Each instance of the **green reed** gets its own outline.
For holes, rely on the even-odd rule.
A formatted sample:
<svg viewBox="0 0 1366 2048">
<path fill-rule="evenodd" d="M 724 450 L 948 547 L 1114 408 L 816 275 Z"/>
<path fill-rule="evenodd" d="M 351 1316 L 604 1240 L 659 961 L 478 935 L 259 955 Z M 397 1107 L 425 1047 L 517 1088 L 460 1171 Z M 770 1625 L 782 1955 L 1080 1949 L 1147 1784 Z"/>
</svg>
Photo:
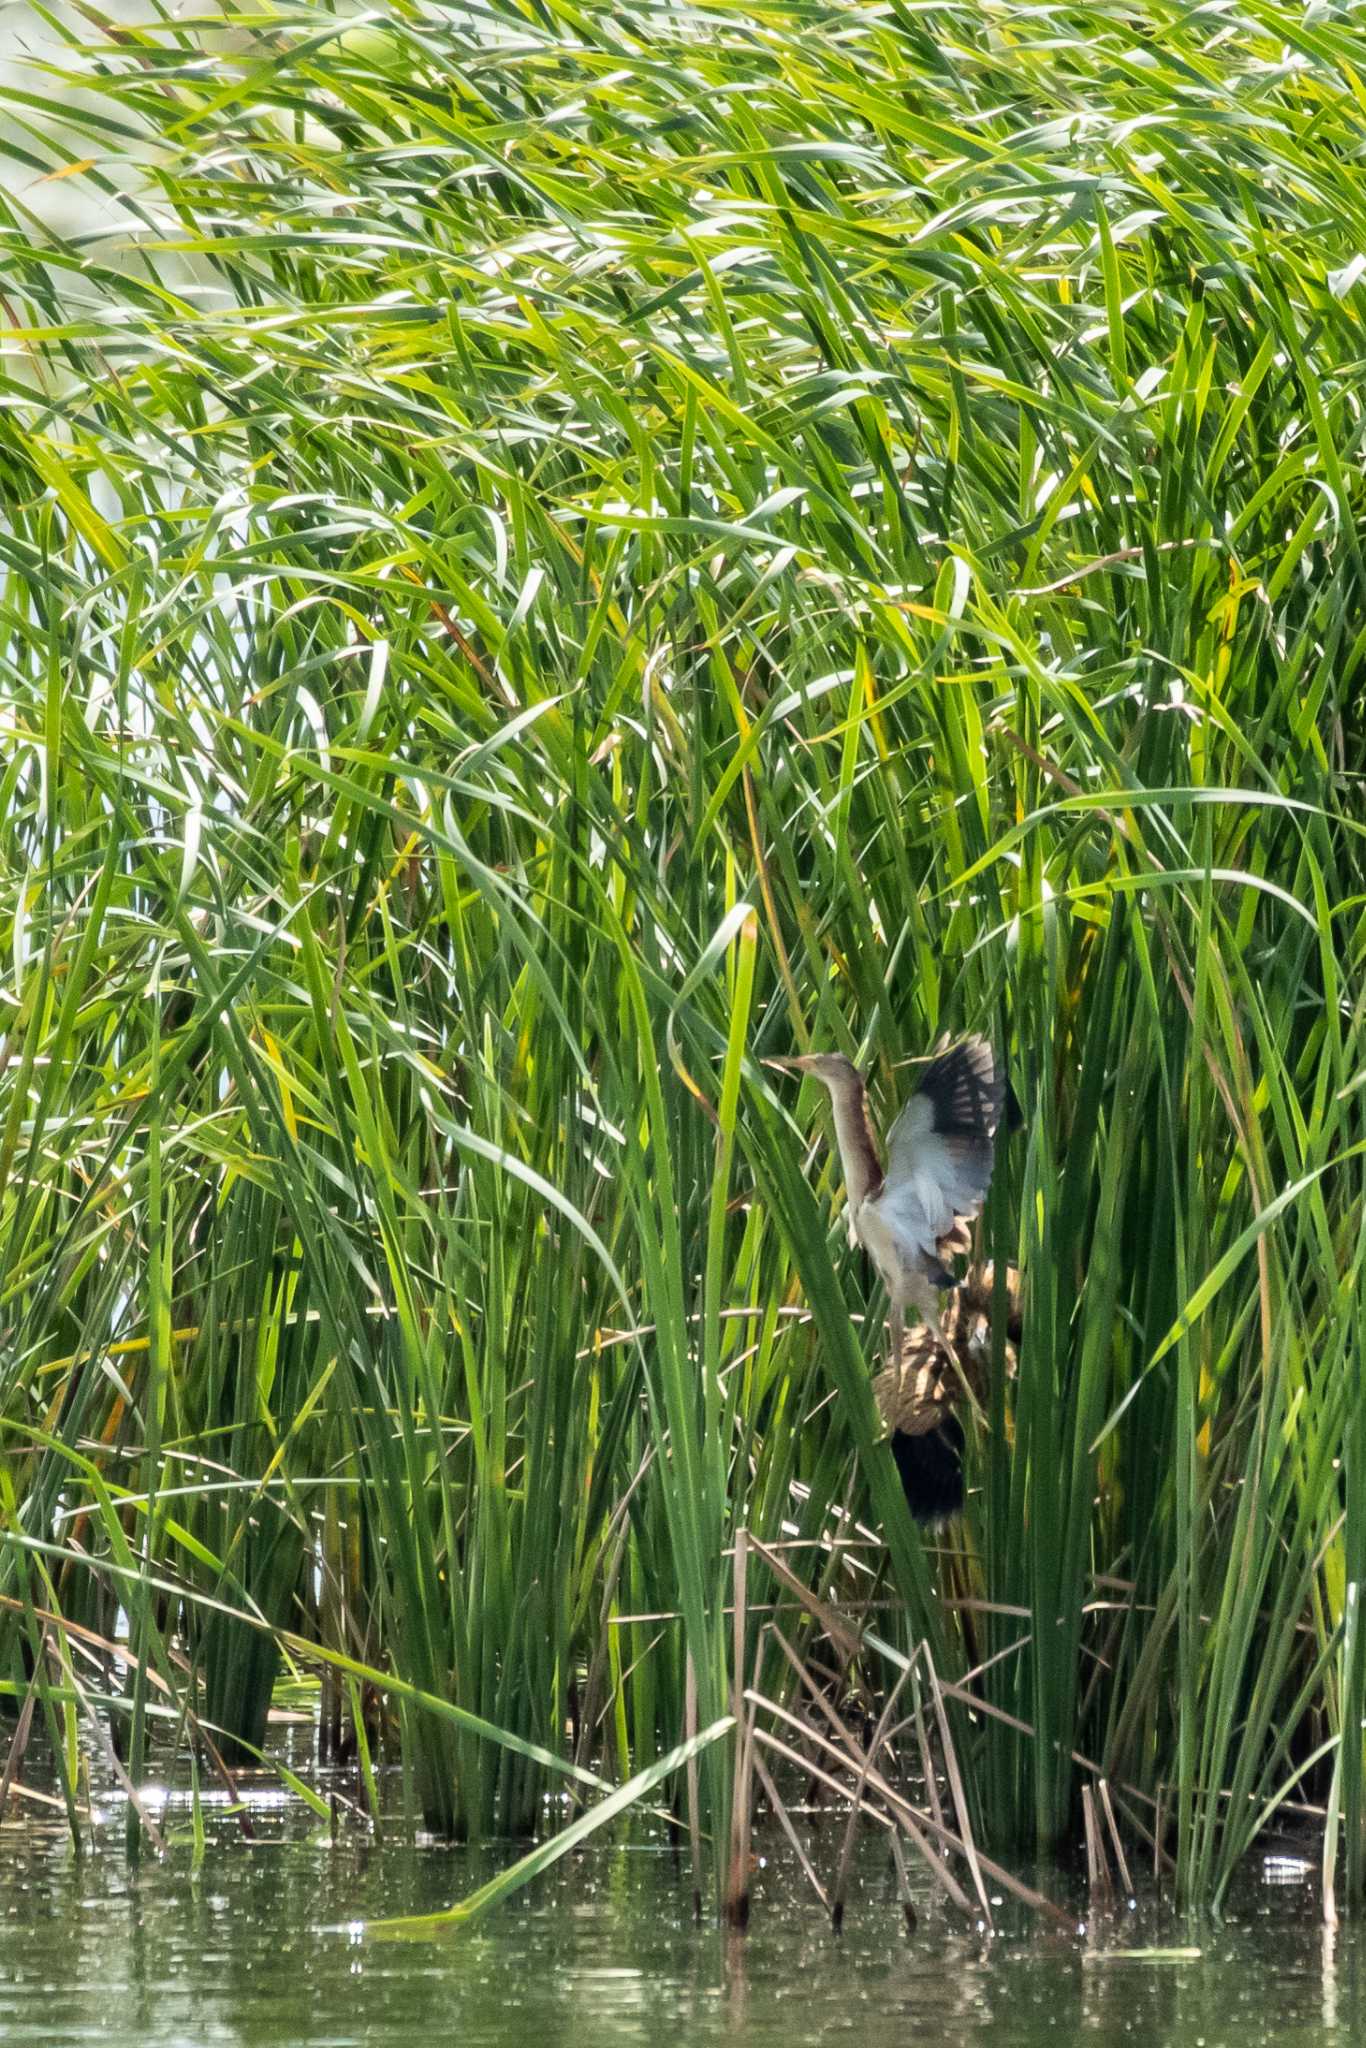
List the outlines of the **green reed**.
<svg viewBox="0 0 1366 2048">
<path fill-rule="evenodd" d="M 1334 10 L 935 6 L 441 7 L 392 0 L 354 25 L 316 5 L 149 21 L 114 38 L 35 12 L 49 63 L 7 73 L 0 655 L 0 1419 L 0 1659 L 18 1711 L 31 1696 L 77 1825 L 82 1730 L 107 1711 L 136 1781 L 156 1717 L 253 1756 L 277 1678 L 313 1660 L 338 1727 L 383 1690 L 415 1808 L 449 1831 L 537 1831 L 551 1789 L 656 1779 L 693 1726 L 713 1733 L 732 1706 L 731 1541 L 748 1527 L 836 1598 L 869 1589 L 819 1547 L 841 1509 L 884 1530 L 894 1638 L 926 1641 L 948 1677 L 996 1655 L 955 1735 L 988 1838 L 1069 1843 L 1087 1758 L 1167 1845 L 1186 1896 L 1211 1901 L 1284 1798 L 1327 1802 L 1353 1895 L 1362 1881 L 1362 1007 L 1361 114 L 1350 23 Z M 1002 1146 L 984 1239 L 1026 1278 L 1019 1377 L 993 1385 L 963 1530 L 931 1549 L 909 1527 L 866 1387 L 882 1309 L 845 1240 L 817 1107 L 766 1076 L 761 1056 L 826 1045 L 863 1057 L 890 1112 L 903 1059 L 966 1027 L 1005 1048 L 1026 1125 Z M 725 1843 L 732 1765 L 717 1739 L 699 1745 L 703 1824 Z"/>
</svg>

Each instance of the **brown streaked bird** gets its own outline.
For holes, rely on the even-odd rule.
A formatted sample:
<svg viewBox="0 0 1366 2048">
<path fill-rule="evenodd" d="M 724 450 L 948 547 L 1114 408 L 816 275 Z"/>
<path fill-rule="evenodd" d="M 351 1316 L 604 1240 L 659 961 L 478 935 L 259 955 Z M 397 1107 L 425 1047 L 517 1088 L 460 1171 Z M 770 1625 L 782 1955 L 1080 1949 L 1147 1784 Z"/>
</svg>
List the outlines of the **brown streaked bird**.
<svg viewBox="0 0 1366 2048">
<path fill-rule="evenodd" d="M 925 1324 L 906 1332 L 901 1360 L 876 1376 L 872 1388 L 911 1514 L 921 1523 L 940 1523 L 958 1512 L 964 1500 L 963 1450 L 964 1434 L 957 1407 L 964 1394 L 975 1405 L 983 1398 L 992 1359 L 992 1317 L 995 1304 L 995 1269 L 991 1263 L 968 1274 L 952 1298 L 943 1319 L 947 1344 L 941 1348 Z M 1018 1271 L 1010 1266 L 1005 1273 L 1006 1316 L 1003 1361 L 1008 1377 L 1015 1373 L 1021 1326 Z"/>
<path fill-rule="evenodd" d="M 895 1368 L 902 1360 L 906 1306 L 915 1305 L 937 1345 L 946 1343 L 939 1310 L 939 1293 L 958 1284 L 945 1259 L 968 1248 L 970 1223 L 980 1213 L 991 1179 L 995 1134 L 1006 1098 L 1005 1076 L 997 1074 L 992 1048 L 979 1036 L 937 1050 L 888 1134 L 888 1163 L 884 1171 L 868 1111 L 865 1078 L 843 1054 L 819 1054 L 767 1062 L 772 1066 L 812 1074 L 828 1088 L 833 1108 L 836 1141 L 845 1178 L 852 1238 L 868 1250 L 887 1289 L 890 1308 L 890 1356 Z"/>
</svg>

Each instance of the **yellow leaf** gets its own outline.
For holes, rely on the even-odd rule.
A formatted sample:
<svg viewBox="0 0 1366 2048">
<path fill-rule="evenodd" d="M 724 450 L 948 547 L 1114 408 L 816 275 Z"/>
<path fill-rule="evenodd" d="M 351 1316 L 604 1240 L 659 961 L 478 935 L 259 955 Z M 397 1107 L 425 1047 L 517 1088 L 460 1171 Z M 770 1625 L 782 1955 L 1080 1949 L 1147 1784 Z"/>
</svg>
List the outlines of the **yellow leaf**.
<svg viewBox="0 0 1366 2048">
<path fill-rule="evenodd" d="M 261 1026 L 261 1036 L 271 1063 L 277 1074 L 281 1092 L 282 1112 L 291 1140 L 297 1145 L 299 1135 L 298 1124 L 293 1101 L 292 1090 L 279 1043 L 268 1030 Z"/>
</svg>

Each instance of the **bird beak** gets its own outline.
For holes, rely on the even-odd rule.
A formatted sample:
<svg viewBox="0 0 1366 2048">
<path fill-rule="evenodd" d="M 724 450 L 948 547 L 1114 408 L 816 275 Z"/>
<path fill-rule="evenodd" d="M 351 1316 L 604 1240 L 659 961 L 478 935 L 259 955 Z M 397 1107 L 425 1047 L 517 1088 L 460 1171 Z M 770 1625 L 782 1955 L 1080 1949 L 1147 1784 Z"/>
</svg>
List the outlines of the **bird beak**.
<svg viewBox="0 0 1366 2048">
<path fill-rule="evenodd" d="M 799 1057 L 765 1057 L 761 1062 L 767 1067 L 782 1071 L 791 1071 L 804 1072 L 808 1070 L 811 1061 L 805 1056 Z"/>
</svg>

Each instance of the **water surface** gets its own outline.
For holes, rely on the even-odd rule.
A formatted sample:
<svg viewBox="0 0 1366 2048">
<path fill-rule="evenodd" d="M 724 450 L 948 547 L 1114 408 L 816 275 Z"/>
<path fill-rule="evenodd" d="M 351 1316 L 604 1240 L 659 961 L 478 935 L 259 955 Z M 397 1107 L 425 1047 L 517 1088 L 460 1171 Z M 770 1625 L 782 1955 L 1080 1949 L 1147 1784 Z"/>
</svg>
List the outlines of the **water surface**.
<svg viewBox="0 0 1366 2048">
<path fill-rule="evenodd" d="M 359 1924 L 371 1916 L 436 1910 L 488 1876 L 510 1851 L 329 1840 L 291 1806 L 266 1798 L 256 1807 L 257 1840 L 245 1842 L 228 1819 L 214 1821 L 203 1871 L 192 1877 L 183 1812 L 171 1801 L 163 1818 L 174 1843 L 167 1857 L 130 1868 L 122 1852 L 123 1811 L 110 1800 L 78 1859 L 59 1829 L 25 1814 L 0 1828 L 5 1874 L 0 1940 L 0 2043 L 62 2048 L 95 2042 L 143 2048 L 414 2048 L 414 2044 L 666 2044 L 671 2048 L 740 2040 L 764 2048 L 855 2038 L 865 2048 L 1114 2041 L 1188 2048 L 1314 2048 L 1366 2039 L 1363 1939 L 1351 1925 L 1329 1937 L 1319 1924 L 1313 1874 L 1288 1862 L 1274 1884 L 1259 1872 L 1221 1927 L 1190 1929 L 1155 1899 L 1117 1909 L 1077 1935 L 1042 1933 L 1007 1915 L 1003 1932 L 984 1938 L 923 1894 L 918 1929 L 906 1929 L 879 1841 L 865 1844 L 843 1934 L 836 1938 L 790 1862 L 774 1853 L 757 1873 L 753 1928 L 742 1939 L 694 1922 L 688 1883 L 666 1843 L 645 1835 L 579 1853 L 473 1927 L 415 1944 L 367 1940 Z M 831 1830 L 814 1839 L 818 1864 L 837 1857 Z"/>
</svg>

